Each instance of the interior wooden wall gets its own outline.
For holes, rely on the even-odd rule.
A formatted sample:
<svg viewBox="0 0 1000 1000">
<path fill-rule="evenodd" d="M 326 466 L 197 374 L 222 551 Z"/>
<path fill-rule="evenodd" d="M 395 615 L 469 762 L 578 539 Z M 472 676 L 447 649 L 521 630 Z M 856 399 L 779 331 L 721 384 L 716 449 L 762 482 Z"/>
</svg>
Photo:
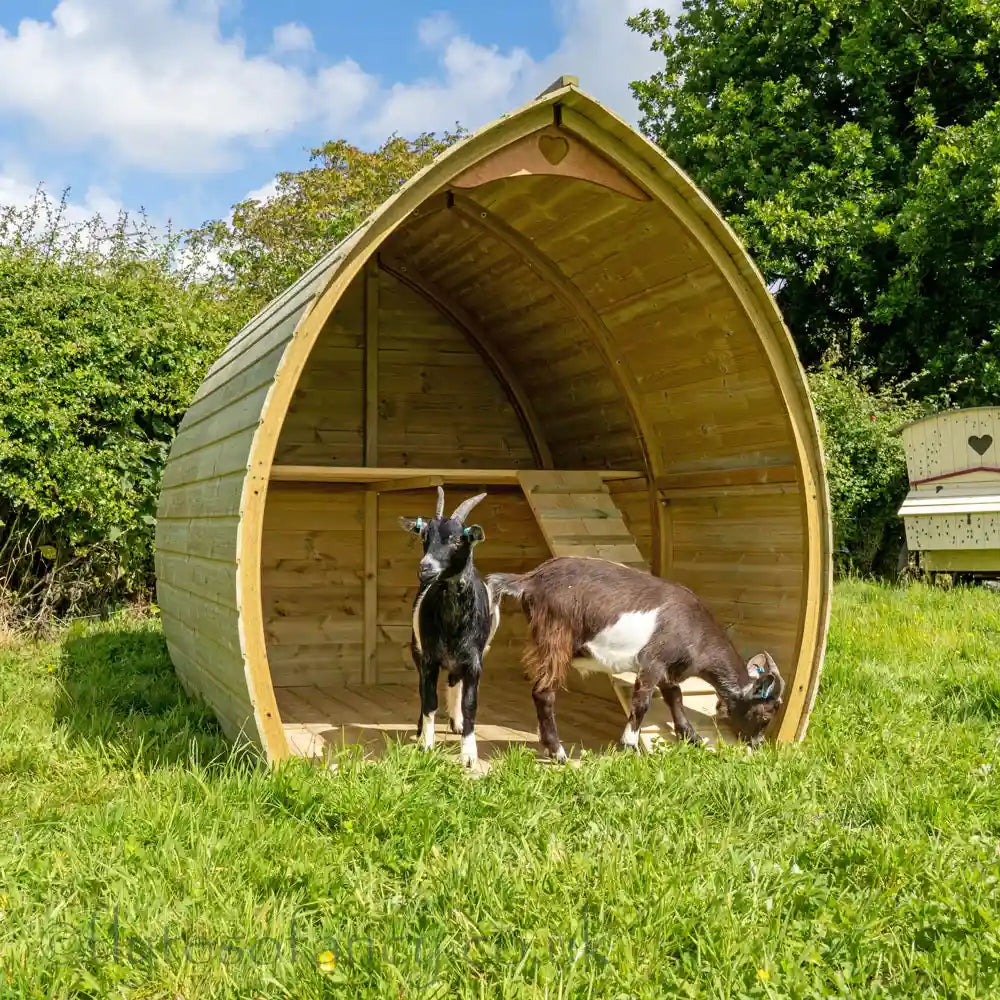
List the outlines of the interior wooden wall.
<svg viewBox="0 0 1000 1000">
<path fill-rule="evenodd" d="M 506 392 L 468 337 L 425 299 L 383 270 L 378 276 L 378 465 L 383 467 L 532 468 L 533 452 Z M 316 484 L 271 483 L 266 508 L 262 562 L 263 613 L 269 661 L 274 685 L 361 683 L 363 678 L 364 628 L 364 489 Z M 353 283 L 326 326 L 303 373 L 278 444 L 276 464 L 364 466 L 365 382 L 364 275 Z M 380 493 L 377 505 L 377 638 L 375 682 L 415 681 L 409 651 L 412 603 L 415 597 L 419 543 L 398 526 L 399 515 L 432 515 L 437 490 L 427 489 Z M 481 571 L 526 571 L 549 555 L 526 500 L 518 490 L 471 486 L 445 491 L 450 510 L 464 498 L 484 489 L 490 494 L 474 513 L 488 537 L 476 552 Z M 512 606 L 495 641 L 488 663 L 490 669 L 518 669 L 524 626 L 520 613 Z"/>
<path fill-rule="evenodd" d="M 493 221 L 479 225 L 476 213 L 448 207 L 418 220 L 389 240 L 389 253 L 412 264 L 479 320 L 505 352 L 538 409 L 557 468 L 643 467 L 643 456 L 623 383 L 648 429 L 647 446 L 663 475 L 792 467 L 795 441 L 768 357 L 744 309 L 716 266 L 665 206 L 636 200 L 587 182 L 542 176 L 520 176 L 494 181 L 461 194 L 483 208 Z M 664 499 L 663 574 L 688 585 L 703 597 L 743 652 L 767 647 L 782 666 L 793 667 L 803 609 L 806 546 L 802 497 L 792 481 L 780 488 L 752 484 L 732 490 L 696 489 Z M 524 247 L 551 263 L 557 280 L 604 331 L 615 353 L 616 381 L 588 329 L 542 270 L 525 262 Z M 615 490 L 615 497 L 644 555 L 652 553 L 649 494 Z"/>
<path fill-rule="evenodd" d="M 654 466 L 669 474 L 792 466 L 791 428 L 760 341 L 735 295 L 666 208 L 582 182 L 548 177 L 519 177 L 493 182 L 470 192 L 502 226 L 491 232 L 445 204 L 396 232 L 383 246 L 385 258 L 470 316 L 513 370 L 534 408 L 557 469 L 646 468 L 637 419 L 645 421 Z M 534 467 L 531 447 L 504 389 L 464 333 L 424 297 L 383 271 L 378 276 L 378 361 L 377 464 L 385 467 Z M 805 542 L 802 498 L 793 482 L 779 488 L 696 489 L 664 498 L 663 573 L 702 595 L 743 653 L 767 647 L 783 666 L 795 656 L 802 611 Z M 321 337 L 300 383 L 278 448 L 279 464 L 365 465 L 365 294 L 359 277 Z M 376 679 L 404 676 L 417 553 L 395 523 L 398 513 L 413 513 L 419 494 L 389 493 L 379 498 Z M 482 561 L 511 558 L 527 569 L 548 555 L 526 503 L 516 493 L 503 498 L 503 516 L 481 550 Z M 649 494 L 632 483 L 613 492 L 644 556 L 652 561 L 654 540 Z M 318 646 L 357 641 L 362 583 L 338 579 L 355 593 L 343 596 L 341 624 L 317 635 Z M 355 538 L 339 557 L 351 573 L 364 565 L 361 527 L 354 521 Z M 518 235 L 554 265 L 563 292 L 517 246 Z M 616 371 L 610 370 L 587 322 L 600 324 L 614 350 Z M 279 611 L 265 570 L 265 618 Z M 364 506 L 359 492 L 352 500 L 355 519 Z M 502 639 L 492 659 L 505 662 Z M 323 603 L 319 592 L 303 608 Z"/>
</svg>

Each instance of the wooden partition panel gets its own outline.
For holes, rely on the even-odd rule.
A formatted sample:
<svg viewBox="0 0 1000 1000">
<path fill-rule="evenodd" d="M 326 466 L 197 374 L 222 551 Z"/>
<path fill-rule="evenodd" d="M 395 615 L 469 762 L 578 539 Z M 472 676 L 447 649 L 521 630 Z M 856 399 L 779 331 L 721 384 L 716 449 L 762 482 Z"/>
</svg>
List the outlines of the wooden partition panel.
<svg viewBox="0 0 1000 1000">
<path fill-rule="evenodd" d="M 533 466 L 533 455 L 507 392 L 464 332 L 439 312 L 436 306 L 383 270 L 379 275 L 377 464 L 389 467 L 423 467 L 512 468 Z"/>
<path fill-rule="evenodd" d="M 262 595 L 265 638 L 272 679 L 275 686 L 361 682 L 362 673 L 363 569 L 363 491 L 319 485 L 272 484 L 266 508 L 262 552 Z"/>
</svg>

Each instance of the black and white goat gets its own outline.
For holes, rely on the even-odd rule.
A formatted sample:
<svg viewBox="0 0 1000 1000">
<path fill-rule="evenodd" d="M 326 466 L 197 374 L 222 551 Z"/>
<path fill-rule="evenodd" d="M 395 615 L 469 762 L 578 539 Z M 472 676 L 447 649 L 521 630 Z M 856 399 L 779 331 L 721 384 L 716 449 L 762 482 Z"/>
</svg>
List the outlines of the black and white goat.
<svg viewBox="0 0 1000 1000">
<path fill-rule="evenodd" d="M 555 557 L 524 574 L 492 574 L 485 580 L 497 605 L 503 596 L 518 597 L 529 619 L 531 636 L 524 655 L 538 718 L 540 743 L 549 755 L 562 763 L 567 757 L 556 730 L 554 702 L 574 657 L 590 657 L 598 670 L 614 674 L 636 671 L 629 720 L 619 744 L 638 751 L 639 734 L 654 691 L 658 687 L 671 713 L 676 735 L 692 742 L 701 742 L 684 713 L 680 682 L 695 675 L 710 683 L 718 693 L 719 710 L 744 741 L 755 747 L 764 739 L 764 732 L 781 707 L 785 684 L 769 652 L 758 653 L 746 663 L 701 600 L 688 588 L 620 564 L 589 557 Z"/>
<path fill-rule="evenodd" d="M 470 510 L 486 496 L 485 492 L 461 502 L 449 519 L 444 517 L 444 490 L 439 486 L 437 508 L 433 518 L 400 518 L 401 527 L 423 539 L 423 556 L 419 565 L 419 590 L 413 606 L 411 650 L 419 675 L 421 709 L 417 730 L 425 751 L 433 747 L 439 670 L 448 671 L 448 708 L 452 731 L 461 736 L 461 758 L 468 767 L 477 762 L 475 726 L 482 662 L 499 622 L 499 604 L 491 602 L 486 586 L 474 567 L 473 548 L 486 537 L 480 525 L 464 525 Z"/>
</svg>

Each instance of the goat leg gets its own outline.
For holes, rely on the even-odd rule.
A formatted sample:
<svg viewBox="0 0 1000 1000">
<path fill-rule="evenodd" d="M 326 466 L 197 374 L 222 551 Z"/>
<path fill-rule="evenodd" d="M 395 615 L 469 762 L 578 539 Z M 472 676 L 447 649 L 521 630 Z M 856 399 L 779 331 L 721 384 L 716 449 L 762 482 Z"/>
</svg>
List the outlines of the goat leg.
<svg viewBox="0 0 1000 1000">
<path fill-rule="evenodd" d="M 554 709 L 556 694 L 556 687 L 540 687 L 540 682 L 536 682 L 532 689 L 532 697 L 535 704 L 538 719 L 539 739 L 544 750 L 558 763 L 565 763 L 567 758 L 566 752 L 559 739 L 557 731 Z"/>
<path fill-rule="evenodd" d="M 650 678 L 645 670 L 640 670 L 636 678 L 631 701 L 629 720 L 619 742 L 621 748 L 639 752 L 639 736 L 643 720 L 648 710 L 656 682 Z"/>
<path fill-rule="evenodd" d="M 664 679 L 659 682 L 659 688 L 666 704 L 670 711 L 675 732 L 678 738 L 700 746 L 703 742 L 687 718 L 683 708 L 682 692 L 679 686 Z"/>
<path fill-rule="evenodd" d="M 481 675 L 481 665 L 477 659 L 464 672 L 463 680 L 459 682 L 460 691 L 459 722 L 461 737 L 461 759 L 464 766 L 473 767 L 478 759 L 475 730 L 478 702 L 478 688 Z"/>
<path fill-rule="evenodd" d="M 462 675 L 454 674 L 448 677 L 448 709 L 451 732 L 456 735 L 463 735 L 463 714 L 462 705 L 464 685 Z"/>
<path fill-rule="evenodd" d="M 420 666 L 420 687 L 421 713 L 417 726 L 418 737 L 421 737 L 421 748 L 426 751 L 433 749 L 435 737 L 434 728 L 434 719 L 438 703 L 437 690 L 439 668 L 438 664 L 425 662 Z"/>
</svg>

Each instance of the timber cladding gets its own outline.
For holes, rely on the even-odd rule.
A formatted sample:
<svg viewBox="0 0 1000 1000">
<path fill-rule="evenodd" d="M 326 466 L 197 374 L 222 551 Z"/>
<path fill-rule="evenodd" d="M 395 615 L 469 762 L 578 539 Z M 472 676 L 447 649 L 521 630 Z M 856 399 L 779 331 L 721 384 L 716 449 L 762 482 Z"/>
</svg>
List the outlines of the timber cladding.
<svg viewBox="0 0 1000 1000">
<path fill-rule="evenodd" d="M 570 83 L 556 88 L 448 150 L 234 337 L 208 374 L 181 425 L 164 474 L 157 529 L 158 597 L 171 656 L 186 687 L 206 699 L 229 734 L 249 739 L 274 761 L 322 740 L 315 705 L 326 705 L 330 730 L 359 732 L 368 724 L 362 716 L 402 684 L 417 686 L 407 653 L 418 547 L 395 523 L 400 515 L 431 515 L 438 483 L 450 508 L 478 490 L 489 494 L 475 514 L 487 533 L 475 556 L 481 571 L 524 571 L 558 550 L 616 557 L 685 583 L 704 598 L 743 653 L 770 650 L 788 681 L 786 707 L 775 734 L 780 741 L 803 738 L 820 676 L 829 609 L 831 528 L 816 420 L 789 335 L 752 262 L 714 208 L 660 152 Z M 488 676 L 518 678 L 525 622 L 511 605 L 488 657 L 482 699 L 489 700 Z M 604 711 L 618 712 L 611 689 L 602 692 Z"/>
</svg>

